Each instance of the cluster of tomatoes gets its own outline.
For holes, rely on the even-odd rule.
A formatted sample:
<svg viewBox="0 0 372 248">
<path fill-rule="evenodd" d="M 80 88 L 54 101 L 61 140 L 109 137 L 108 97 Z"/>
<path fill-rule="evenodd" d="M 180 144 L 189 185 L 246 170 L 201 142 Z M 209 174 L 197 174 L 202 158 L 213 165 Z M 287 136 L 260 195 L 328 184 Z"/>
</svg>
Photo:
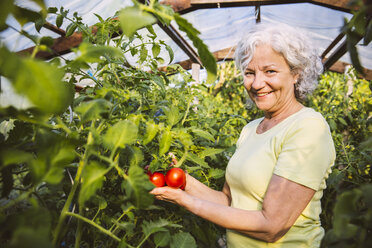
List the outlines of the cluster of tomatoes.
<svg viewBox="0 0 372 248">
<path fill-rule="evenodd" d="M 157 187 L 170 186 L 168 187 L 184 189 L 186 185 L 186 175 L 184 171 L 180 168 L 174 167 L 167 171 L 165 175 L 161 172 L 156 172 L 152 173 L 148 169 L 147 173 L 151 182 Z"/>
</svg>

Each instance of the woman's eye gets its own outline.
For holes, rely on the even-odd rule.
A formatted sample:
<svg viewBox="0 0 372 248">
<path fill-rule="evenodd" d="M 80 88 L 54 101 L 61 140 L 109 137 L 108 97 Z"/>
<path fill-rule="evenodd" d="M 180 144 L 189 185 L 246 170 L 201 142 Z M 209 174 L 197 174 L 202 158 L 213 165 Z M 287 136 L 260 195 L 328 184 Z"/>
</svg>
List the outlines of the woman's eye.
<svg viewBox="0 0 372 248">
<path fill-rule="evenodd" d="M 277 72 L 274 70 L 267 70 L 266 72 L 270 74 Z"/>
<path fill-rule="evenodd" d="M 246 71 L 245 74 L 247 76 L 255 75 L 254 74 L 254 72 L 250 71 Z"/>
</svg>

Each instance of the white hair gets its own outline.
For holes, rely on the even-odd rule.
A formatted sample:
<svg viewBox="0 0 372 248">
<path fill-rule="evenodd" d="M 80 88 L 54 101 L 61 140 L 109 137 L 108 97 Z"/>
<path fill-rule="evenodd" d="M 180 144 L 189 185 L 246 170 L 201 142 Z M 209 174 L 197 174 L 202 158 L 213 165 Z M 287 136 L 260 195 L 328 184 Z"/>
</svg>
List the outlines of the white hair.
<svg viewBox="0 0 372 248">
<path fill-rule="evenodd" d="M 287 62 L 292 72 L 299 75 L 298 81 L 295 85 L 295 95 L 298 100 L 303 100 L 317 87 L 319 75 L 323 72 L 323 66 L 317 51 L 313 45 L 311 40 L 303 30 L 289 26 L 285 24 L 257 24 L 250 30 L 244 36 L 238 44 L 235 51 L 235 59 L 237 67 L 244 73 L 254 54 L 256 46 L 262 44 L 268 44 L 277 52 L 281 54 Z"/>
</svg>

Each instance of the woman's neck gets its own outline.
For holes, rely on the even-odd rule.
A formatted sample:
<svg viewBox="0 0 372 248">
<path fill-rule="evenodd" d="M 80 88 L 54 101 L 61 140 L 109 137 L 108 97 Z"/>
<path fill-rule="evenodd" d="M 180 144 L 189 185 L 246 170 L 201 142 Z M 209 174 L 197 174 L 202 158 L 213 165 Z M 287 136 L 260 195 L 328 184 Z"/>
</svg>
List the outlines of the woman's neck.
<svg viewBox="0 0 372 248">
<path fill-rule="evenodd" d="M 258 126 L 256 132 L 256 133 L 260 134 L 265 132 L 267 131 L 288 117 L 302 109 L 304 106 L 300 103 L 297 100 L 295 103 L 290 105 L 286 108 L 281 109 L 281 111 L 278 111 L 270 113 L 271 112 L 265 112 L 265 116 L 264 118 Z"/>
</svg>

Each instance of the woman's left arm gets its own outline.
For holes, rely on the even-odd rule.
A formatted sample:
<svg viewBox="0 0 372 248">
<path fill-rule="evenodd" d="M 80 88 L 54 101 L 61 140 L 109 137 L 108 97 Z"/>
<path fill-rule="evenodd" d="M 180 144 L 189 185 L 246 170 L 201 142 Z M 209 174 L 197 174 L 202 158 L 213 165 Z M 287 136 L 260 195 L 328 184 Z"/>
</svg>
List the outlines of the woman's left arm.
<svg viewBox="0 0 372 248">
<path fill-rule="evenodd" d="M 269 242 L 274 242 L 283 236 L 290 228 L 294 223 L 313 197 L 315 190 L 281 177 L 274 174 L 271 179 L 263 203 L 262 211 L 253 211 L 234 208 L 218 204 L 195 197 L 179 189 L 173 189 L 168 187 L 156 188 L 152 192 L 158 199 L 172 202 L 184 207 L 191 212 L 209 221 L 228 229 L 235 230 L 248 235 L 254 238 Z"/>
</svg>

